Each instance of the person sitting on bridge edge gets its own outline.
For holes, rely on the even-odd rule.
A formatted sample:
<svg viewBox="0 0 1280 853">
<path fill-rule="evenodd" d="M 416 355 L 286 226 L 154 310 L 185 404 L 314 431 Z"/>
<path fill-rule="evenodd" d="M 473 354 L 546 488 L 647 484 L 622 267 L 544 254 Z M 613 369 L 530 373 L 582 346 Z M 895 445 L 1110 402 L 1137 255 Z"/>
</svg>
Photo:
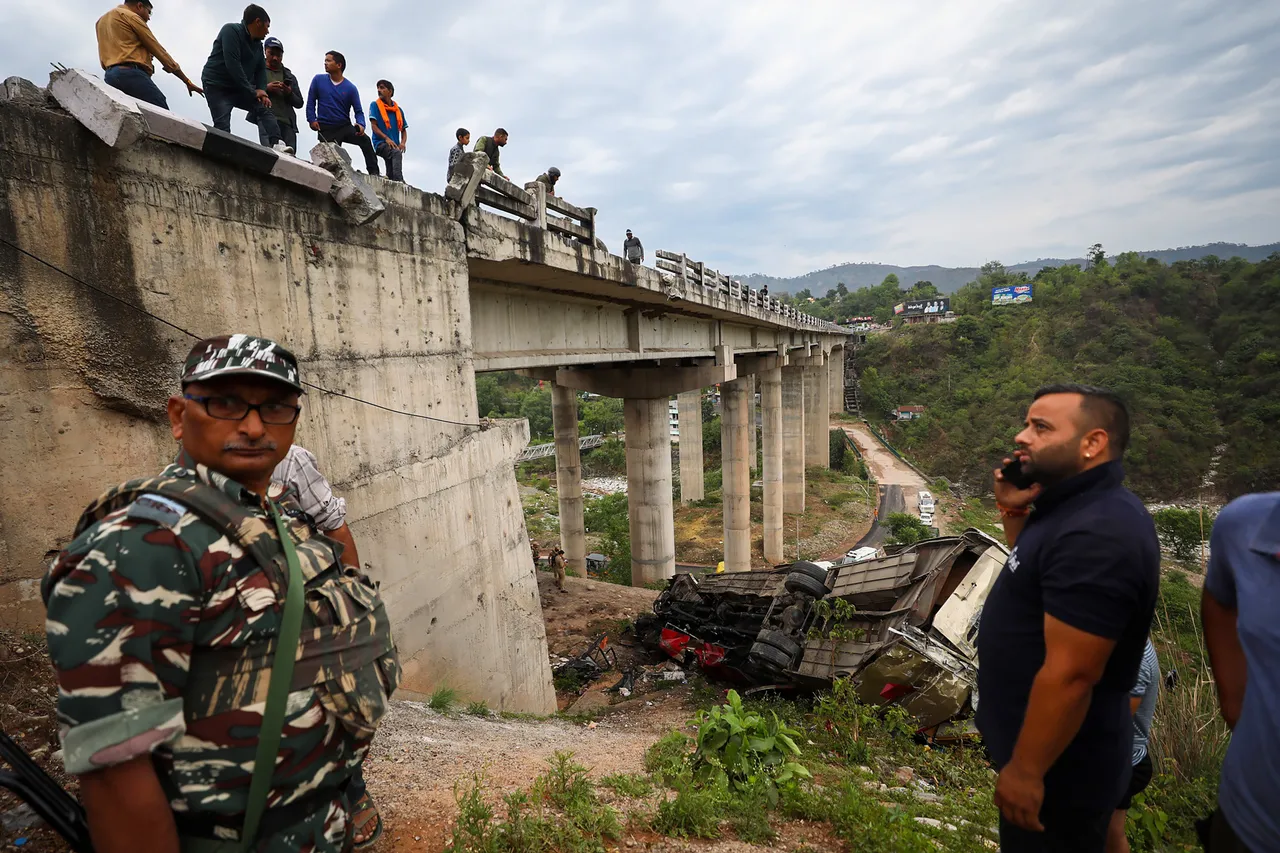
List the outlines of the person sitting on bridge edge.
<svg viewBox="0 0 1280 853">
<path fill-rule="evenodd" d="M 448 157 L 447 180 L 451 180 L 454 171 L 457 164 L 465 154 L 465 147 L 470 144 L 470 132 L 465 128 L 459 127 L 455 132 L 456 144 L 450 149 Z"/>
<path fill-rule="evenodd" d="M 294 150 L 281 141 L 280 125 L 271 109 L 271 99 L 266 91 L 267 73 L 263 42 L 269 32 L 270 18 L 262 6 L 251 4 L 245 8 L 241 22 L 225 24 L 214 41 L 211 52 L 202 72 L 202 80 L 214 127 L 229 134 L 232 109 L 245 109 L 251 122 L 258 125 L 261 137 L 264 133 L 271 147 L 283 153 L 293 154 Z"/>
<path fill-rule="evenodd" d="M 641 264 L 644 259 L 644 250 L 641 242 L 638 237 L 634 237 L 632 232 L 629 228 L 626 232 L 626 238 L 623 244 L 623 253 L 626 260 L 634 264 Z"/>
<path fill-rule="evenodd" d="M 282 64 L 284 50 L 281 40 L 270 36 L 263 43 L 267 78 L 266 91 L 272 102 L 271 109 L 277 120 L 282 141 L 287 147 L 296 150 L 297 142 L 297 125 L 295 109 L 304 106 L 301 88 L 292 71 Z M 265 146 L 270 144 L 266 129 L 259 125 L 260 142 Z"/>
<path fill-rule="evenodd" d="M 481 136 L 477 140 L 473 151 L 484 151 L 489 159 L 489 168 L 502 178 L 507 178 L 501 169 L 499 161 L 501 147 L 505 146 L 508 141 L 508 133 L 504 128 L 498 127 L 491 136 Z"/>
<path fill-rule="evenodd" d="M 236 333 L 199 341 L 186 357 L 179 391 L 168 399 L 167 412 L 180 454 L 160 475 L 115 486 L 90 505 L 42 583 L 48 651 L 59 684 L 57 707 L 65 771 L 76 776 L 96 853 L 211 853 L 248 850 L 335 853 L 351 849 L 348 779 L 364 758 L 401 672 L 386 610 L 375 585 L 363 574 L 340 565 L 340 544 L 322 535 L 302 511 L 293 492 L 271 481 L 294 440 L 303 389 L 295 356 L 272 340 Z"/>
<path fill-rule="evenodd" d="M 407 145 L 409 124 L 402 109 L 393 99 L 395 89 L 392 83 L 384 79 L 377 82 L 378 99 L 371 103 L 368 115 L 371 129 L 376 139 L 375 144 L 375 152 L 386 161 L 387 179 L 394 181 L 404 182 L 403 171 L 403 155 Z"/>
<path fill-rule="evenodd" d="M 561 174 L 560 170 L 556 167 L 552 166 L 545 172 L 538 176 L 535 181 L 545 185 L 549 196 L 555 196 L 555 186 L 559 179 Z"/>
<path fill-rule="evenodd" d="M 365 131 L 365 117 L 357 87 L 343 76 L 347 65 L 344 55 L 337 51 L 327 51 L 324 57 L 325 73 L 315 75 L 311 82 L 306 104 L 306 115 L 310 127 L 317 132 L 321 142 L 357 145 L 363 153 L 368 174 L 377 177 L 380 173 L 377 157 L 373 145 Z M 350 123 L 354 112 L 355 124 Z"/>
<path fill-rule="evenodd" d="M 163 70 L 176 76 L 186 84 L 189 95 L 204 92 L 201 88 L 189 80 L 177 63 L 158 42 L 148 25 L 153 11 L 151 0 L 128 0 L 103 15 L 96 23 L 96 31 L 100 63 L 105 72 L 104 79 L 107 84 L 137 99 L 167 110 L 167 100 L 152 79 L 154 74 L 153 59 L 160 59 Z"/>
</svg>

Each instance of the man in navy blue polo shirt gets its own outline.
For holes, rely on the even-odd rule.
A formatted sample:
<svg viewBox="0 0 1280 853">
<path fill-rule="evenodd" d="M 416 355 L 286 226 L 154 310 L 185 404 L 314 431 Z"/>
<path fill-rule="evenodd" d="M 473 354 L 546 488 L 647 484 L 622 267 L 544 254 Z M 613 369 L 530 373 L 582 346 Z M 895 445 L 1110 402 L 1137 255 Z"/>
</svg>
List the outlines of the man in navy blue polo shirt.
<svg viewBox="0 0 1280 853">
<path fill-rule="evenodd" d="M 1114 393 L 1091 386 L 1057 385 L 1039 389 L 1016 442 L 1022 470 L 1034 483 L 1019 489 L 996 472 L 995 492 L 1011 553 L 985 604 L 979 632 L 979 687 L 978 724 L 999 773 L 994 800 L 1001 810 L 1000 835 L 1003 852 L 1103 853 L 1108 823 L 1129 782 L 1133 741 L 1129 693 L 1135 682 L 1153 616 L 1159 581 L 1159 544 L 1152 520 L 1139 499 L 1124 487 L 1121 460 L 1130 436 L 1127 406 Z"/>
<path fill-rule="evenodd" d="M 1205 636 L 1222 714 L 1233 733 L 1221 774 L 1218 809 L 1210 824 L 1210 850 L 1219 853 L 1274 853 L 1280 850 L 1280 740 L 1275 725 L 1280 713 L 1280 622 L 1280 492 L 1244 496 L 1230 503 L 1217 518 L 1211 538 L 1211 556 L 1204 586 L 1202 612 Z"/>
</svg>

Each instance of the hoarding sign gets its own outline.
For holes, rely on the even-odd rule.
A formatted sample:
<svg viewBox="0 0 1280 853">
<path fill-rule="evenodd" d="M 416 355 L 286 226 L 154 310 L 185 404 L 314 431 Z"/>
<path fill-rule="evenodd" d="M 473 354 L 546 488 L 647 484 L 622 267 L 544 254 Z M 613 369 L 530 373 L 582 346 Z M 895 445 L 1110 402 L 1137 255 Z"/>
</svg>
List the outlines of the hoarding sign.
<svg viewBox="0 0 1280 853">
<path fill-rule="evenodd" d="M 895 307 L 895 314 L 901 314 L 905 316 L 940 315 L 950 311 L 950 303 L 949 298 L 937 298 L 928 300 L 914 301 L 909 301 Z"/>
<path fill-rule="evenodd" d="M 992 287 L 992 305 L 1005 305 L 1032 302 L 1032 284 L 1022 284 L 1013 286 Z"/>
</svg>

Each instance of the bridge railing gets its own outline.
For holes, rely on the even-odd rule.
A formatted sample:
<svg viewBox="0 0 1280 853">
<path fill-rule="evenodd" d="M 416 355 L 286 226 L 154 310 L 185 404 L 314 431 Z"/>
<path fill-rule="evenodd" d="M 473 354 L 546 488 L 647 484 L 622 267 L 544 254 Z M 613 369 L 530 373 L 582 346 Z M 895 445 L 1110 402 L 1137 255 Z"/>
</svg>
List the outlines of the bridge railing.
<svg viewBox="0 0 1280 853">
<path fill-rule="evenodd" d="M 474 204 L 486 206 L 523 219 L 541 228 L 565 235 L 591 245 L 596 245 L 596 209 L 579 207 L 553 195 L 548 194 L 546 185 L 535 181 L 527 183 L 523 188 L 488 169 L 488 156 L 483 152 L 473 152 L 464 156 L 455 168 L 445 192 L 446 196 L 460 202 L 460 218 Z"/>
<path fill-rule="evenodd" d="M 759 307 L 788 319 L 824 325 L 828 322 L 802 312 L 793 307 L 707 267 L 704 263 L 691 260 L 685 254 L 659 250 L 656 254 L 656 265 L 659 270 L 674 275 L 683 286 L 709 289 L 753 307 Z"/>
</svg>

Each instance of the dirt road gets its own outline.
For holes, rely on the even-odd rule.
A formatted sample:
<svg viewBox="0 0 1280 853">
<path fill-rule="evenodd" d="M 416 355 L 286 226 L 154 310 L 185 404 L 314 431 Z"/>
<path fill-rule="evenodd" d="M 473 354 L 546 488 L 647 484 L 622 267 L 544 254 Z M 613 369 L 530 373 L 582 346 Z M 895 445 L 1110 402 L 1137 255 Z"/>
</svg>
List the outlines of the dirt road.
<svg viewBox="0 0 1280 853">
<path fill-rule="evenodd" d="M 873 475 L 882 486 L 895 485 L 901 487 L 904 507 L 893 511 L 918 514 L 918 491 L 929 488 L 926 480 L 887 450 L 862 423 L 842 426 L 846 432 L 858 447 Z"/>
</svg>

